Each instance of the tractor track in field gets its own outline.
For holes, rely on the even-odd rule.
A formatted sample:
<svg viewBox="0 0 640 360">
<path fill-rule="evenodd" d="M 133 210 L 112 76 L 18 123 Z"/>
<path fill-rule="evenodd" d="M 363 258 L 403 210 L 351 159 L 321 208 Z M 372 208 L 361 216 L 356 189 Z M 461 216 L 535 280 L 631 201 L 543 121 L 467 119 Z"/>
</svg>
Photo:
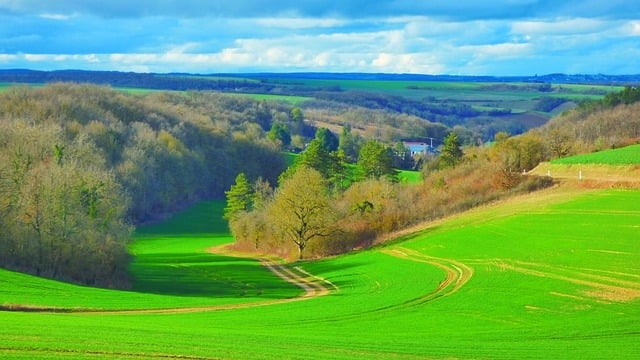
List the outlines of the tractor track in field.
<svg viewBox="0 0 640 360">
<path fill-rule="evenodd" d="M 234 304 L 226 304 L 206 306 L 148 309 L 126 309 L 118 310 L 75 308 L 52 307 L 8 304 L 0 305 L 0 311 L 27 312 L 50 313 L 90 315 L 130 315 L 153 314 L 172 314 L 219 311 L 273 305 L 305 300 L 321 296 L 327 295 L 331 292 L 329 286 L 337 290 L 337 287 L 329 281 L 313 275 L 298 267 L 294 271 L 286 267 L 271 259 L 262 258 L 258 259 L 261 264 L 277 276 L 286 281 L 301 288 L 305 292 L 297 297 L 268 300 Z"/>
<path fill-rule="evenodd" d="M 397 247 L 392 249 L 384 249 L 382 252 L 392 256 L 412 261 L 426 263 L 441 269 L 445 272 L 445 277 L 434 290 L 422 296 L 404 302 L 399 306 L 410 306 L 423 304 L 444 297 L 454 294 L 462 288 L 471 278 L 474 272 L 472 268 L 465 264 L 455 260 L 435 257 L 424 254 L 417 251 L 402 247 Z"/>
<path fill-rule="evenodd" d="M 600 270 L 594 269 L 576 268 L 565 266 L 554 266 L 549 264 L 519 261 L 504 259 L 494 259 L 490 262 L 482 261 L 476 263 L 479 265 L 494 266 L 503 271 L 511 271 L 520 273 L 525 275 L 557 280 L 588 287 L 593 290 L 584 290 L 583 294 L 590 298 L 608 302 L 626 302 L 635 300 L 640 298 L 640 281 L 619 278 L 622 276 L 630 277 L 636 275 L 619 272 L 602 272 L 608 275 L 599 274 Z M 607 276 L 610 275 L 618 275 L 618 277 Z"/>
</svg>

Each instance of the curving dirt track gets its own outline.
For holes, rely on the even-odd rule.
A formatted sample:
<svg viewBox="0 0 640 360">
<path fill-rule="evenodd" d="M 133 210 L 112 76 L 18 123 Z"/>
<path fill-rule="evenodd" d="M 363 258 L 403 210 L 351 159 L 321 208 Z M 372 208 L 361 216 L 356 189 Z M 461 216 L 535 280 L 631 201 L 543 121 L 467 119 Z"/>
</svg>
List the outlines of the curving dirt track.
<svg viewBox="0 0 640 360">
<path fill-rule="evenodd" d="M 265 267 L 284 280 L 301 288 L 305 292 L 298 297 L 251 302 L 247 303 L 175 308 L 151 309 L 113 310 L 88 309 L 78 308 L 66 308 L 40 307 L 16 305 L 4 305 L 0 306 L 0 311 L 40 312 L 47 313 L 62 313 L 94 315 L 124 315 L 129 314 L 133 315 L 144 314 L 168 314 L 202 312 L 207 312 L 236 309 L 272 305 L 304 300 L 329 294 L 330 290 L 326 285 L 330 286 L 337 290 L 337 287 L 329 281 L 313 275 L 296 266 L 297 273 L 273 260 L 263 258 L 259 260 Z"/>
<path fill-rule="evenodd" d="M 425 263 L 435 266 L 441 269 L 446 273 L 445 278 L 441 281 L 436 289 L 418 298 L 406 302 L 405 305 L 410 305 L 421 304 L 454 294 L 470 280 L 474 272 L 472 268 L 456 260 L 440 258 L 427 255 L 414 250 L 402 247 L 396 247 L 392 249 L 383 249 L 382 252 L 396 257 L 413 261 Z"/>
</svg>

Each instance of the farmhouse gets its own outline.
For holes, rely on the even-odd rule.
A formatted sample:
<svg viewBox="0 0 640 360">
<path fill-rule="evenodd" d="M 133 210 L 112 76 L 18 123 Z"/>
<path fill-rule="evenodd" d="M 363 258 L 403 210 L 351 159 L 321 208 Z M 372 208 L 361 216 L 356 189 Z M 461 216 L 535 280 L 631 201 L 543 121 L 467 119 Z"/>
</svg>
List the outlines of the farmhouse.
<svg viewBox="0 0 640 360">
<path fill-rule="evenodd" d="M 440 152 L 433 146 L 432 142 L 428 143 L 423 141 L 407 140 L 403 140 L 403 145 L 408 148 L 412 156 L 419 155 L 433 154 L 437 154 Z"/>
</svg>

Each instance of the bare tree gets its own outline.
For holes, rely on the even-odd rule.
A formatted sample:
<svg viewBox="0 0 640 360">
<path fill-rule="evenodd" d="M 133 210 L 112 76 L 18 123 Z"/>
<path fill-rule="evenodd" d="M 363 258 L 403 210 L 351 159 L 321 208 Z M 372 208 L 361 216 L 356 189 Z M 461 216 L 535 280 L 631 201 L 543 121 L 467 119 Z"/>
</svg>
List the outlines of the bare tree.
<svg viewBox="0 0 640 360">
<path fill-rule="evenodd" d="M 326 237 L 334 233 L 335 215 L 327 191 L 325 181 L 319 172 L 301 165 L 289 178 L 285 179 L 277 191 L 268 211 L 271 222 L 277 232 L 297 245 L 299 258 L 303 257 L 304 250 L 309 242 L 315 238 Z"/>
</svg>

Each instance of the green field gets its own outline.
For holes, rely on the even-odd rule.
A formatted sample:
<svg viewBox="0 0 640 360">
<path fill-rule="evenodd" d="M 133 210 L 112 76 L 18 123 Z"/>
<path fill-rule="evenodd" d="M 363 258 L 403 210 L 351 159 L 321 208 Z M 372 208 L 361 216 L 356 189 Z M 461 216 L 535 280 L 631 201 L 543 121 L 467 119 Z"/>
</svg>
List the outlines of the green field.
<svg viewBox="0 0 640 360">
<path fill-rule="evenodd" d="M 138 279 L 132 292 L 107 291 L 63 284 L 4 271 L 0 272 L 0 303 L 102 309 L 198 307 L 185 313 L 60 313 L 0 312 L 0 359 L 42 359 L 89 358 L 136 359 L 176 358 L 199 359 L 351 359 L 355 358 L 432 359 L 450 358 L 461 359 L 640 359 L 640 244 L 638 240 L 640 190 L 602 190 L 583 192 L 566 188 L 557 188 L 492 205 L 432 225 L 423 231 L 374 249 L 323 260 L 290 264 L 329 281 L 331 294 L 297 301 L 234 309 L 206 308 L 209 304 L 283 299 L 298 295 L 300 290 L 266 272 L 255 261 L 206 254 L 203 249 L 230 240 L 225 225 L 218 220 L 222 203 L 204 203 L 162 223 L 141 228 L 132 249 L 137 257 L 131 269 Z M 257 286 L 265 292 L 252 292 Z"/>
<path fill-rule="evenodd" d="M 224 94 L 236 96 L 247 97 L 259 101 L 278 101 L 287 102 L 296 105 L 308 100 L 312 99 L 311 97 L 299 96 L 287 95 L 265 94 L 240 93 L 239 93 L 226 93 Z"/>
<path fill-rule="evenodd" d="M 571 165 L 582 164 L 591 164 L 614 165 L 633 165 L 640 164 L 640 144 L 620 148 L 585 154 L 565 158 L 557 159 L 550 162 L 553 164 Z"/>
<path fill-rule="evenodd" d="M 404 170 L 400 170 L 398 174 L 398 177 L 401 183 L 409 183 L 413 184 L 421 182 L 423 180 L 422 173 L 423 172 L 418 171 Z"/>
<path fill-rule="evenodd" d="M 440 100 L 453 100 L 467 102 L 472 105 L 476 102 L 487 102 L 487 106 L 492 108 L 500 106 L 491 106 L 492 101 L 503 103 L 511 101 L 522 103 L 536 99 L 542 96 L 549 96 L 569 98 L 573 100 L 594 99 L 602 98 L 604 93 L 623 90 L 623 86 L 618 86 L 587 84 L 553 84 L 551 92 L 541 92 L 531 88 L 536 83 L 508 82 L 451 81 L 419 81 L 397 80 L 351 80 L 347 79 L 337 80 L 305 79 L 296 79 L 294 83 L 315 88 L 327 88 L 338 87 L 343 90 L 355 90 L 381 92 L 418 99 L 426 97 L 434 97 Z M 287 79 L 269 79 L 268 83 L 279 84 L 288 84 L 293 80 Z"/>
</svg>

